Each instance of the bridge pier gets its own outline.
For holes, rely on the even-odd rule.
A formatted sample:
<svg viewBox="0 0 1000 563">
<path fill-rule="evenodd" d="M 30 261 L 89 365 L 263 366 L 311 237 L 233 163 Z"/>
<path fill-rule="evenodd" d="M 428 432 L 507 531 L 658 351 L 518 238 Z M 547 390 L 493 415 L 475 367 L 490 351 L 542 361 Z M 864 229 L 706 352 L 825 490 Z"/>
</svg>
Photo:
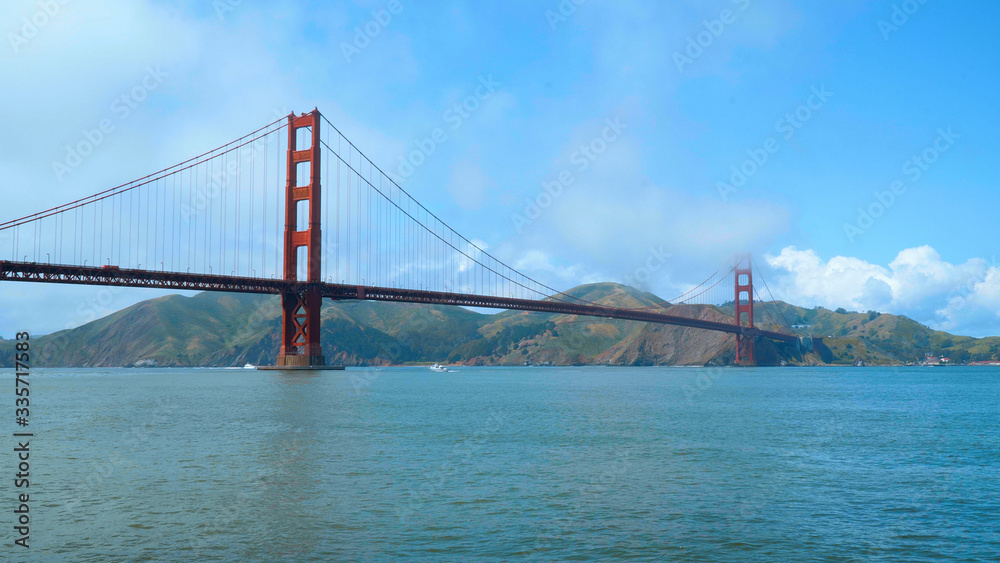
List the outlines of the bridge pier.
<svg viewBox="0 0 1000 563">
<path fill-rule="evenodd" d="M 300 293 L 282 294 L 282 345 L 277 360 L 277 367 L 322 367 L 326 365 L 320 340 L 320 314 L 322 299 L 319 288 L 313 288 Z"/>
</svg>

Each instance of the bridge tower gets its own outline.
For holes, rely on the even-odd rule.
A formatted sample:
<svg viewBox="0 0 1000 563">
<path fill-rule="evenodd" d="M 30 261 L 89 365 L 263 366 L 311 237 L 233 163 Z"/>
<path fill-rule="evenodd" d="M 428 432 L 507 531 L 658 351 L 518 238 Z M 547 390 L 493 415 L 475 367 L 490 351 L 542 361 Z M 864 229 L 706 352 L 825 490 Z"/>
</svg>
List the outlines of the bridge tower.
<svg viewBox="0 0 1000 563">
<path fill-rule="evenodd" d="M 751 258 L 748 254 L 744 260 L 740 260 L 735 270 L 735 324 L 743 327 L 754 328 L 754 311 L 752 269 Z M 736 365 L 756 366 L 754 335 L 738 333 L 736 337 Z"/>
<path fill-rule="evenodd" d="M 289 116 L 288 136 L 284 260 L 284 280 L 317 285 L 299 291 L 282 294 L 282 343 L 277 361 L 277 368 L 309 368 L 326 366 L 320 338 L 320 317 L 322 294 L 318 285 L 321 281 L 322 252 L 321 241 L 321 191 L 320 174 L 321 168 L 320 127 L 321 117 L 317 108 L 311 113 Z M 309 130 L 310 146 L 299 149 L 298 144 L 299 132 L 304 129 Z M 298 279 L 304 261 L 306 279 Z"/>
</svg>

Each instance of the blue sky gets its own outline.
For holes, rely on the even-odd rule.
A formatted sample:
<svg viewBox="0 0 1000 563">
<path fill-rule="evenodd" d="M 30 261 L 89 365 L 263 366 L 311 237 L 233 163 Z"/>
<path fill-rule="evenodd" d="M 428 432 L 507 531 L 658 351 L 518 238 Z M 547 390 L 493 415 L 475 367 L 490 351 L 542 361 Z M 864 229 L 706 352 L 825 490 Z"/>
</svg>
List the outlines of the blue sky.
<svg viewBox="0 0 1000 563">
<path fill-rule="evenodd" d="M 592 281 L 633 279 L 654 249 L 672 256 L 643 287 L 668 298 L 699 282 L 741 251 L 752 251 L 777 296 L 798 304 L 880 310 L 908 315 L 938 328 L 973 335 L 1000 334 L 1000 264 L 997 257 L 999 191 L 990 164 L 998 146 L 996 98 L 1000 53 L 995 27 L 1000 7 L 994 2 L 890 1 L 793 2 L 784 0 L 519 2 L 261 2 L 228 0 L 189 2 L 66 0 L 42 18 L 38 1 L 13 1 L 0 8 L 0 90 L 3 94 L 0 172 L 6 180 L 4 220 L 89 194 L 150 172 L 246 133 L 286 113 L 318 107 L 377 162 L 392 171 L 436 128 L 447 128 L 448 138 L 401 182 L 422 202 L 464 234 L 484 242 L 499 256 L 559 288 Z M 0 296 L 3 327 L 31 327 L 40 332 L 71 326 L 161 293 L 7 285 Z M 58 180 L 51 165 L 65 156 L 63 147 L 110 114 L 115 99 L 141 81 L 151 67 L 166 76 L 81 166 Z M 483 80 L 498 85 L 455 129 L 446 111 L 475 92 Z M 530 204 L 564 171 L 574 181 L 527 223 Z M 579 148 L 599 138 L 611 121 L 622 131 L 583 167 Z M 731 182 L 734 167 L 753 171 L 739 188 Z M 906 164 L 927 151 L 934 163 Z M 25 18 L 46 22 L 25 34 Z M 867 221 L 858 209 L 878 214 Z"/>
</svg>

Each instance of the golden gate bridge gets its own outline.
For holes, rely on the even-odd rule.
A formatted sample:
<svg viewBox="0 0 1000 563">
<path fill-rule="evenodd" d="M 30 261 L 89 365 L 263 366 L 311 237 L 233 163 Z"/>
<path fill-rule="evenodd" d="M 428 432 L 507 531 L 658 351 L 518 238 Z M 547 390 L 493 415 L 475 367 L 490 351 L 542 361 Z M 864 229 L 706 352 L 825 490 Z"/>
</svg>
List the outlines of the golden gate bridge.
<svg viewBox="0 0 1000 563">
<path fill-rule="evenodd" d="M 371 300 L 515 310 L 609 318 L 673 325 L 733 334 L 737 365 L 756 365 L 755 342 L 759 339 L 798 343 L 778 309 L 769 307 L 756 291 L 749 255 L 674 299 L 654 307 L 631 308 L 608 306 L 567 295 L 513 268 L 455 230 L 405 191 L 317 110 L 304 114 L 286 116 L 238 139 L 163 170 L 71 202 L 1 223 L 0 231 L 10 237 L 10 259 L 0 261 L 0 281 L 13 281 L 252 293 L 282 296 L 282 339 L 276 367 L 284 369 L 312 369 L 326 366 L 320 339 L 320 311 L 323 300 Z M 719 305 L 732 302 L 733 313 L 727 322 L 706 319 L 679 305 Z M 764 327 L 754 323 L 755 308 L 767 317 Z"/>
</svg>

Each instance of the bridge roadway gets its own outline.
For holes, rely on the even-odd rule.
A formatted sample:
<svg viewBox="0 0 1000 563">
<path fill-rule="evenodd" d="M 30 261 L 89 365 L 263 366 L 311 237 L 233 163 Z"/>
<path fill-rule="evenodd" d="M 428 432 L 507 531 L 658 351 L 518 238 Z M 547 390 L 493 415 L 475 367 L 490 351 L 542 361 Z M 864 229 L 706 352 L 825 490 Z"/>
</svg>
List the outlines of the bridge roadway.
<svg viewBox="0 0 1000 563">
<path fill-rule="evenodd" d="M 323 297 L 339 300 L 369 300 L 395 302 L 435 304 L 514 310 L 620 319 L 688 327 L 790 342 L 798 340 L 797 336 L 732 324 L 683 317 L 650 311 L 570 303 L 554 299 L 534 300 L 421 290 L 322 283 L 309 283 L 272 279 L 125 269 L 113 266 L 95 267 L 0 261 L 0 281 L 14 281 L 65 284 L 132 287 L 265 294 L 295 293 L 318 287 Z"/>
</svg>

